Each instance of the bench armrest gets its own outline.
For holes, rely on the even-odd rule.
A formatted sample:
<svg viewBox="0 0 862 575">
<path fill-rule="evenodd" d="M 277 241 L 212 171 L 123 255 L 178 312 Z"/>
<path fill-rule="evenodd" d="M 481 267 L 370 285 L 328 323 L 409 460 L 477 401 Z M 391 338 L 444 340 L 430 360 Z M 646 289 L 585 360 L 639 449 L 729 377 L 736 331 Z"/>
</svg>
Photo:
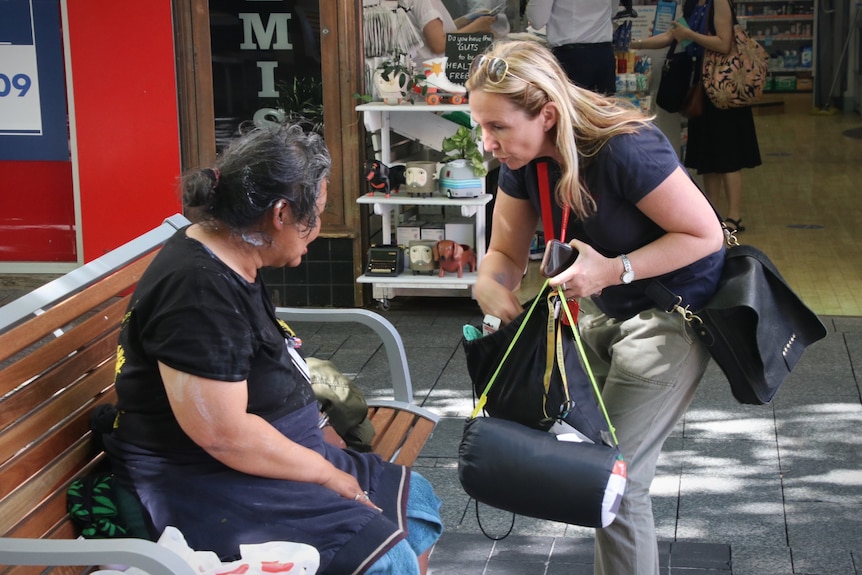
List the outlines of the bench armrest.
<svg viewBox="0 0 862 575">
<path fill-rule="evenodd" d="M 371 311 L 359 308 L 299 308 L 277 307 L 276 312 L 277 317 L 287 322 L 356 322 L 371 328 L 382 341 L 385 349 L 390 370 L 395 400 L 409 404 L 413 403 L 412 385 L 405 352 L 402 340 L 394 325 L 381 315 Z"/>
<path fill-rule="evenodd" d="M 0 538 L 0 565 L 33 565 L 44 566 L 67 565 L 95 566 L 117 564 L 136 567 L 151 575 L 196 575 L 191 566 L 173 551 L 153 542 L 142 539 L 50 539 Z"/>
</svg>

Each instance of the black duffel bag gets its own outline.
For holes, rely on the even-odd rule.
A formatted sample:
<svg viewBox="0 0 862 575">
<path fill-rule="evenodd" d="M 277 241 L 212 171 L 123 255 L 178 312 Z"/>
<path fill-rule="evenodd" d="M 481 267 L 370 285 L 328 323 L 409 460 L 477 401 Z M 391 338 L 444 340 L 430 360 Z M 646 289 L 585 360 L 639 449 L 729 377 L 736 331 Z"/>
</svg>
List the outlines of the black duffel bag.
<svg viewBox="0 0 862 575">
<path fill-rule="evenodd" d="M 626 486 L 626 467 L 618 446 L 559 440 L 557 435 L 531 428 L 503 419 L 491 417 L 476 417 L 466 422 L 459 450 L 458 472 L 460 482 L 466 493 L 475 499 L 496 508 L 527 516 L 594 528 L 607 527 L 615 518 Z"/>
</svg>

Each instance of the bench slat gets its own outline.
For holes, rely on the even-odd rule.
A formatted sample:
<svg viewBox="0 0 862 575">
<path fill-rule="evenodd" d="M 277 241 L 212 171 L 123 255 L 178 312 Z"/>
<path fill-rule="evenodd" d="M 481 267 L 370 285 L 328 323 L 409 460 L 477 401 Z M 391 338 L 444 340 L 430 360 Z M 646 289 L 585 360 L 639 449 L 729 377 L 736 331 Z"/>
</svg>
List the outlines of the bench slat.
<svg viewBox="0 0 862 575">
<path fill-rule="evenodd" d="M 412 465 L 436 426 L 436 420 L 427 414 L 417 413 L 406 406 L 402 410 L 397 407 L 376 405 L 369 408 L 368 417 L 375 429 L 375 437 L 372 441 L 373 450 L 387 460 L 404 465 Z"/>
<path fill-rule="evenodd" d="M 82 469 L 87 469 L 87 464 L 93 461 L 92 448 L 89 435 L 85 435 L 65 453 L 25 482 L 0 501 L 0 535 L 5 536 L 13 535 L 21 537 L 41 537 L 66 516 L 65 498 L 68 484 L 82 473 Z"/>
<path fill-rule="evenodd" d="M 55 366 L 49 371 L 0 401 L 0 432 L 36 409 L 49 398 L 53 396 L 73 381 L 82 377 L 101 365 L 115 362 L 117 347 L 116 343 L 118 330 L 113 330 L 99 340 L 94 342 L 80 353 Z"/>
<path fill-rule="evenodd" d="M 60 487 L 53 491 L 17 524 L 13 526 L 5 536 L 21 538 L 60 539 L 76 539 L 79 534 L 79 530 L 66 512 L 66 492 L 70 483 L 77 475 L 63 482 Z M 95 456 L 81 471 L 82 474 L 88 474 L 104 464 L 104 455 Z"/>
<path fill-rule="evenodd" d="M 93 571 L 92 566 L 64 566 L 47 568 L 39 566 L 15 566 L 4 570 L 0 568 L 0 575 L 84 575 Z M 60 524 L 53 527 L 49 532 L 40 537 L 46 539 L 73 539 L 77 538 L 77 532 L 75 526 L 67 516 Z M 65 502 L 59 498 L 53 498 L 65 506 Z"/>
<path fill-rule="evenodd" d="M 48 465 L 84 438 L 90 439 L 89 421 L 91 410 L 101 405 L 112 403 L 117 399 L 113 388 L 91 403 L 80 409 L 62 426 L 57 428 L 48 436 L 37 442 L 33 443 L 0 466 L 0 507 L 4 498 L 15 489 L 38 474 L 39 470 Z M 95 451 L 90 457 L 82 457 L 78 467 L 84 468 L 92 458 L 98 455 Z"/>
<path fill-rule="evenodd" d="M 368 411 L 368 418 L 371 422 L 375 430 L 374 438 L 372 440 L 372 450 L 380 455 L 383 459 L 388 460 L 394 452 L 386 453 L 380 450 L 380 442 L 382 439 L 395 415 L 395 410 L 390 408 L 374 407 L 370 407 Z"/>
<path fill-rule="evenodd" d="M 108 362 L 56 395 L 35 411 L 0 433 L 0 461 L 4 467 L 7 460 L 40 439 L 44 435 L 53 435 L 58 424 L 71 417 L 76 417 L 83 412 L 87 420 L 82 422 L 88 426 L 89 413 L 94 406 L 95 399 L 101 397 L 102 393 L 110 389 L 113 383 L 115 366 L 112 362 Z"/>
<path fill-rule="evenodd" d="M 119 324 L 126 310 L 129 298 L 127 297 L 113 303 L 55 339 L 48 341 L 19 360 L 0 371 L 0 397 L 59 363 L 65 362 L 70 355 L 86 347 L 95 340 L 108 334 L 113 334 L 114 346 L 116 348 L 116 335 L 119 329 Z M 69 378 L 73 377 L 77 374 L 70 374 Z"/>
<path fill-rule="evenodd" d="M 405 440 L 400 449 L 394 463 L 405 465 L 413 465 L 423 447 L 427 441 L 434 429 L 436 424 L 428 419 L 416 417 L 413 428 L 409 435 Z"/>
<path fill-rule="evenodd" d="M 4 571 L 0 571 L 0 575 L 86 575 L 92 571 L 92 567 L 84 567 L 64 566 L 47 569 L 43 567 L 33 566 L 14 566 Z"/>
<path fill-rule="evenodd" d="M 150 253 L 83 291 L 59 303 L 52 308 L 3 334 L 0 334 L 0 362 L 5 360 L 38 341 L 58 328 L 68 324 L 121 293 L 133 288 L 146 268 L 155 256 L 155 253 Z"/>
<path fill-rule="evenodd" d="M 54 489 L 39 505 L 35 507 L 16 524 L 11 526 L 5 536 L 39 538 L 76 538 L 78 534 L 75 526 L 71 519 L 66 513 L 66 501 L 65 490 L 70 481 L 61 484 L 64 489 Z"/>
</svg>

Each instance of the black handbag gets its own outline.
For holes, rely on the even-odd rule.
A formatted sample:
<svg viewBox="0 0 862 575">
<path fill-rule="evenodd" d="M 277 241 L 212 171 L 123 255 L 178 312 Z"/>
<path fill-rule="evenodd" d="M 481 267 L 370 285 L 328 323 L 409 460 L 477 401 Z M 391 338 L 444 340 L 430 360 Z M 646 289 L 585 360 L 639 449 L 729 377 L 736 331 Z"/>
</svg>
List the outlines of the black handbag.
<svg viewBox="0 0 862 575">
<path fill-rule="evenodd" d="M 660 83 L 656 95 L 656 104 L 667 112 L 674 113 L 680 112 L 693 96 L 692 89 L 699 81 L 700 76 L 696 68 L 696 59 L 685 52 L 674 53 L 677 41 L 673 41 L 670 47 L 662 69 Z"/>
<path fill-rule="evenodd" d="M 554 318 L 554 309 L 558 296 L 549 289 L 546 283 L 533 302 L 520 316 L 496 332 L 477 339 L 464 339 L 463 346 L 475 397 L 480 398 L 481 406 L 489 415 L 517 422 L 532 428 L 547 430 L 558 420 L 564 420 L 584 434 L 593 442 L 600 442 L 606 439 L 608 427 L 602 415 L 595 407 L 595 400 L 588 376 L 581 363 L 575 341 L 565 335 L 563 322 Z M 562 354 L 565 369 L 560 369 L 557 353 Z"/>
<path fill-rule="evenodd" d="M 608 526 L 614 519 L 625 488 L 625 463 L 580 341 L 575 320 L 560 289 L 552 293 L 546 282 L 533 304 L 515 321 L 493 334 L 465 342 L 468 366 L 479 401 L 465 427 L 459 450 L 459 480 L 466 493 L 478 501 L 513 513 L 591 527 Z M 556 421 L 566 422 L 572 428 L 568 434 L 560 435 L 543 431 Z M 570 328 L 555 316 L 564 312 Z M 491 417 L 478 417 L 483 408 Z"/>
<path fill-rule="evenodd" d="M 692 312 L 678 296 L 656 280 L 647 289 L 647 293 L 660 308 L 681 313 L 695 330 L 728 380 L 734 397 L 742 404 L 763 405 L 771 401 L 808 346 L 825 337 L 827 332 L 824 325 L 790 288 L 769 258 L 755 247 L 738 245 L 735 236 L 724 227 L 730 245 L 727 249 L 722 273 L 716 293 L 702 309 Z"/>
</svg>

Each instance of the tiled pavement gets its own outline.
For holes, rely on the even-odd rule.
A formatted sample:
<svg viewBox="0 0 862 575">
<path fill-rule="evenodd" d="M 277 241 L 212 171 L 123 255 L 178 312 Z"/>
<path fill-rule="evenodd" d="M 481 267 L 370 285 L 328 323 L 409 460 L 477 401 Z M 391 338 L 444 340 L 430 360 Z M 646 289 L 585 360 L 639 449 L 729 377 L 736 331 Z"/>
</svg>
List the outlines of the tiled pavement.
<svg viewBox="0 0 862 575">
<path fill-rule="evenodd" d="M 862 575 L 862 404 L 859 397 L 862 374 L 862 318 L 824 317 L 830 335 L 810 348 L 770 406 L 744 406 L 736 403 L 719 371 L 711 364 L 687 415 L 667 441 L 651 491 L 661 553 L 662 575 Z M 481 533 L 474 504 L 464 493 L 457 480 L 457 451 L 464 419 L 473 408 L 461 340 L 463 323 L 479 324 L 480 314 L 474 302 L 465 298 L 403 298 L 393 299 L 391 309 L 383 314 L 398 327 L 404 341 L 417 402 L 443 416 L 415 467 L 431 481 L 443 502 L 444 535 L 432 551 L 429 573 L 436 575 L 579 575 L 592 573 L 592 530 L 517 516 L 510 536 L 495 542 Z M 353 374 L 369 396 L 385 397 L 390 393 L 385 356 L 367 328 L 305 323 L 292 326 L 303 336 L 307 354 L 333 360 L 346 374 Z M 480 505 L 479 516 L 488 535 L 505 534 L 513 516 Z M 36 286 L 0 276 L 0 306 Z"/>
<path fill-rule="evenodd" d="M 652 488 L 663 575 L 862 575 L 862 404 L 859 391 L 862 377 L 862 318 L 824 317 L 829 336 L 809 349 L 769 407 L 738 405 L 717 368 L 711 364 L 687 415 L 667 441 Z M 468 299 L 403 297 L 394 299 L 390 310 L 382 313 L 396 325 L 403 337 L 417 402 L 443 416 L 415 467 L 431 481 L 444 503 L 442 511 L 446 532 L 431 554 L 430 574 L 489 575 L 579 575 L 592 573 L 592 530 L 517 516 L 511 536 L 496 542 L 481 534 L 473 502 L 463 493 L 457 478 L 457 451 L 464 419 L 473 408 L 460 334 L 464 322 L 479 324 L 481 317 L 476 304 Z M 308 324 L 294 326 L 304 337 L 307 353 L 332 360 L 346 373 L 354 374 L 367 395 L 383 397 L 388 394 L 385 359 L 363 327 L 355 330 Z M 506 533 L 513 516 L 480 505 L 481 524 L 491 536 Z"/>
</svg>

